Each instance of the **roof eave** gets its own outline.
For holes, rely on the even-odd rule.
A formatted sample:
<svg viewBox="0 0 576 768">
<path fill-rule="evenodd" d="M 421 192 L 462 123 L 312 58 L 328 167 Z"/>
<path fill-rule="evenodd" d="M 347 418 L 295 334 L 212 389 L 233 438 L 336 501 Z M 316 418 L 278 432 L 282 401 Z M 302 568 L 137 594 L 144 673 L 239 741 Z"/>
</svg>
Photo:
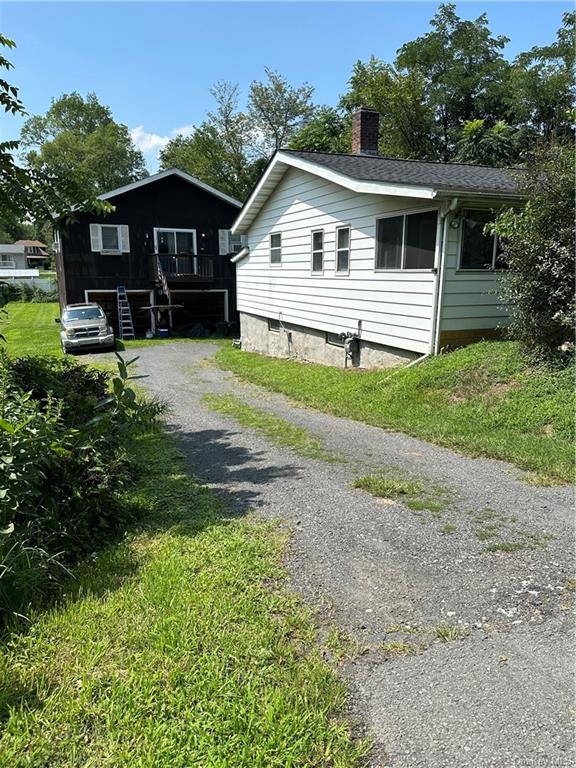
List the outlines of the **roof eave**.
<svg viewBox="0 0 576 768">
<path fill-rule="evenodd" d="M 101 194 L 97 198 L 105 201 L 109 199 L 170 176 L 175 175 L 190 183 L 231 204 L 238 208 L 242 208 L 242 203 L 234 198 L 205 183 L 193 176 L 177 168 L 170 168 L 148 177 Z"/>
</svg>

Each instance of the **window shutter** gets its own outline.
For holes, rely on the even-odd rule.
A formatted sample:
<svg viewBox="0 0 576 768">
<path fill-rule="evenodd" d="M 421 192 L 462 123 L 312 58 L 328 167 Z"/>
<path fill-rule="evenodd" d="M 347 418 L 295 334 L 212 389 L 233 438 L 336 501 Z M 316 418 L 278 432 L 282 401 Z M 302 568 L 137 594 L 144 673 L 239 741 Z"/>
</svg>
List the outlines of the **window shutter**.
<svg viewBox="0 0 576 768">
<path fill-rule="evenodd" d="M 90 224 L 90 234 L 91 252 L 101 252 L 102 248 L 101 246 L 100 229 L 100 225 L 96 224 Z"/>
<path fill-rule="evenodd" d="M 230 236 L 230 231 L 225 229 L 219 229 L 219 255 L 225 255 L 230 253 L 230 242 L 229 244 Z"/>
<path fill-rule="evenodd" d="M 120 237 L 121 253 L 129 253 L 130 251 L 129 229 L 129 225 L 120 225 L 119 230 L 120 228 Z"/>
</svg>

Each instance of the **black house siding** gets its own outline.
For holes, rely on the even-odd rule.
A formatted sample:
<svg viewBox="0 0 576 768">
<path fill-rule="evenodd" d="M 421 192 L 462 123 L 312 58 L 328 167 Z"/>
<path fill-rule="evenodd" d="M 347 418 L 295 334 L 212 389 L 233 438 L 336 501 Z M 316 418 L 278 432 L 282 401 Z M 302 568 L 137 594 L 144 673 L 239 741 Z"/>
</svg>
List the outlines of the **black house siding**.
<svg viewBox="0 0 576 768">
<path fill-rule="evenodd" d="M 130 290 L 151 290 L 155 287 L 156 277 L 153 265 L 154 243 L 153 228 L 196 229 L 197 255 L 214 256 L 214 278 L 207 282 L 178 280 L 171 288 L 228 289 L 230 320 L 237 319 L 235 269 L 228 255 L 219 255 L 219 229 L 230 229 L 239 208 L 175 175 L 171 175 L 108 199 L 117 209 L 106 217 L 82 213 L 75 222 L 61 229 L 61 256 L 59 260 L 61 303 L 84 302 L 86 290 L 115 290 L 119 284 Z M 130 253 L 110 255 L 91 252 L 90 223 L 129 225 Z"/>
</svg>

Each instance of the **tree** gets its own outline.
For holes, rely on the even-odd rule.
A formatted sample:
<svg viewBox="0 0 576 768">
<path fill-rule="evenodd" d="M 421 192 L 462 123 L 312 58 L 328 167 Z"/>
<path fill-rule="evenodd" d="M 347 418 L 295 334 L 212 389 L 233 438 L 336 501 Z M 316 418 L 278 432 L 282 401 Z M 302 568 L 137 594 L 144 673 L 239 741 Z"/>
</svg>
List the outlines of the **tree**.
<svg viewBox="0 0 576 768">
<path fill-rule="evenodd" d="M 575 237 L 574 172 L 575 154 L 573 146 L 555 144 L 540 147 L 531 160 L 525 178 L 520 181 L 521 190 L 527 195 L 527 204 L 522 210 L 508 209 L 498 216 L 494 229 L 501 239 L 504 259 L 510 268 L 505 274 L 502 288 L 503 300 L 511 306 L 510 336 L 521 342 L 526 351 L 536 360 L 559 361 L 569 359 L 573 346 L 576 324 L 576 311 L 574 294 L 575 274 L 574 254 L 576 246 Z"/>
<path fill-rule="evenodd" d="M 573 127 L 570 117 L 570 111 L 574 103 L 575 88 L 574 71 L 576 43 L 575 29 L 576 25 L 576 12 L 564 14 L 562 27 L 558 30 L 555 42 L 548 46 L 534 47 L 528 52 L 520 54 L 514 61 L 510 74 L 509 86 L 506 90 L 506 101 L 509 107 L 511 116 L 535 136 L 542 136 L 547 140 L 573 138 Z"/>
<path fill-rule="evenodd" d="M 462 126 L 469 121 L 481 118 L 493 123 L 506 117 L 503 96 L 509 65 L 501 53 L 508 40 L 505 36 L 493 37 L 488 26 L 487 14 L 483 14 L 473 21 L 465 21 L 458 17 L 454 3 L 442 4 L 431 21 L 432 31 L 402 46 L 398 52 L 396 66 L 400 71 L 417 72 L 425 81 L 425 101 L 435 116 L 432 140 L 436 146 L 441 159 L 447 161 L 452 159 Z"/>
<path fill-rule="evenodd" d="M 93 195 L 79 196 L 78 191 L 68 176 L 42 169 L 23 168 L 17 164 L 13 154 L 19 149 L 19 141 L 0 142 L 0 176 L 2 180 L 0 187 L 0 208 L 3 226 L 15 226 L 16 222 L 66 219 L 70 220 L 74 217 L 76 209 L 93 210 L 97 212 L 107 212 L 110 208 L 108 203 L 96 199 Z M 18 89 L 13 86 L 4 78 L 0 78 L 0 107 L 7 113 L 25 115 L 25 109 L 18 95 Z M 0 53 L 0 70 L 10 71 L 12 64 Z M 14 41 L 0 35 L 0 46 L 7 48 L 15 47 Z"/>
<path fill-rule="evenodd" d="M 498 121 L 494 126 L 489 126 L 485 120 L 479 119 L 467 122 L 464 126 L 457 144 L 457 151 L 454 159 L 456 162 L 495 166 L 504 166 L 511 165 L 518 154 L 514 129 L 503 121 Z"/>
<path fill-rule="evenodd" d="M 247 116 L 238 110 L 239 90 L 238 85 L 222 81 L 215 84 L 211 91 L 216 103 L 216 109 L 208 114 L 207 119 L 187 137 L 179 135 L 170 141 L 160 154 L 160 163 L 162 168 L 177 167 L 188 172 L 205 182 L 240 200 L 244 200 L 259 176 L 262 169 L 262 163 L 253 153 L 253 131 Z"/>
<path fill-rule="evenodd" d="M 97 195 L 109 190 L 140 179 L 147 175 L 143 155 L 135 148 L 126 126 L 115 122 L 108 107 L 100 104 L 95 94 L 91 93 L 84 99 L 80 94 L 73 92 L 53 100 L 46 115 L 30 117 L 23 126 L 21 137 L 22 145 L 29 149 L 25 159 L 30 169 L 60 176 L 68 175 L 80 198 Z"/>
<path fill-rule="evenodd" d="M 291 149 L 303 151 L 332 152 L 346 153 L 350 151 L 351 137 L 351 125 L 350 116 L 335 108 L 325 106 L 317 109 L 311 119 L 293 135 L 289 143 Z"/>
<path fill-rule="evenodd" d="M 262 155 L 268 156 L 289 143 L 291 139 L 306 122 L 312 117 L 314 110 L 311 100 L 314 88 L 306 83 L 298 87 L 291 86 L 283 76 L 269 68 L 265 68 L 267 82 L 253 81 L 250 87 L 248 102 L 248 114 L 256 139 L 254 147 Z"/>
<path fill-rule="evenodd" d="M 434 126 L 434 111 L 426 102 L 426 81 L 417 68 L 405 73 L 400 73 L 392 66 L 383 62 L 372 56 L 368 63 L 356 62 L 349 83 L 349 91 L 341 99 L 341 106 L 350 112 L 361 106 L 370 106 L 381 114 L 379 150 L 381 154 L 397 157 L 425 159 L 437 159 L 437 153 L 432 141 Z"/>
</svg>

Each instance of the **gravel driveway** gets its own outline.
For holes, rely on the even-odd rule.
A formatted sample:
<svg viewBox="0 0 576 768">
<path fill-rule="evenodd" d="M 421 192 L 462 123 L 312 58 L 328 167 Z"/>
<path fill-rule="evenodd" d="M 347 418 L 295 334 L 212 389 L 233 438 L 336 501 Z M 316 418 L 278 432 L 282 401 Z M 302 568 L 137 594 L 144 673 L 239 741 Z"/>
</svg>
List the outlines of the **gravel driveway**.
<svg viewBox="0 0 576 768">
<path fill-rule="evenodd" d="M 295 588 L 318 608 L 325 623 L 333 621 L 356 641 L 359 651 L 341 667 L 349 682 L 351 715 L 362 723 L 375 742 L 371 765 L 401 768 L 473 766 L 477 768 L 565 767 L 574 765 L 574 646 L 573 595 L 574 496 L 569 487 L 542 488 L 521 481 L 522 472 L 506 463 L 485 459 L 471 459 L 412 438 L 296 406 L 284 398 L 242 383 L 209 365 L 216 347 L 208 343 L 184 343 L 141 349 L 138 372 L 150 375 L 142 383 L 169 402 L 168 421 L 195 473 L 216 489 L 239 514 L 253 509 L 261 517 L 280 519 L 293 530 L 287 565 Z M 230 393 L 308 429 L 343 459 L 335 463 L 306 459 L 271 444 L 253 430 L 239 427 L 234 420 L 209 410 L 200 400 L 205 393 Z M 415 477 L 428 489 L 441 487 L 449 502 L 444 510 L 434 514 L 383 501 L 351 487 L 354 477 L 391 466 Z M 496 523 L 500 540 L 519 535 L 530 545 L 516 552 L 488 552 L 477 530 Z M 436 636 L 438 628 L 453 628 L 447 643 Z M 419 653 L 402 652 L 416 646 Z"/>
</svg>

